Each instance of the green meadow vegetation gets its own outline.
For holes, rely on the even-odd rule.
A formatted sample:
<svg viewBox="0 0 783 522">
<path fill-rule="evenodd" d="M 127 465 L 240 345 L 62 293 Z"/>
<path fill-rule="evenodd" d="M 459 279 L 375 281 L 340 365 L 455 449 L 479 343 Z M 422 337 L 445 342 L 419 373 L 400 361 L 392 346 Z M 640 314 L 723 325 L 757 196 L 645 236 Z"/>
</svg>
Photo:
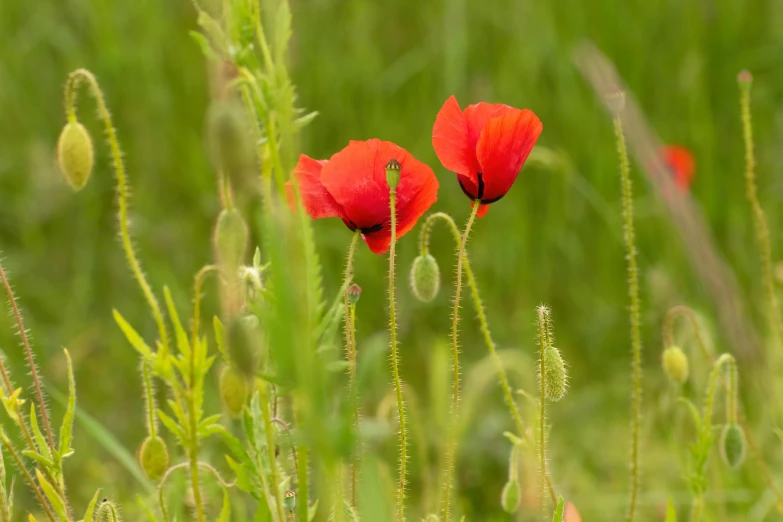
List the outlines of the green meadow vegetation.
<svg viewBox="0 0 783 522">
<path fill-rule="evenodd" d="M 556 2 L 544 0 L 438 1 L 289 0 L 2 0 L 0 8 L 0 288 L 9 313 L 0 315 L 0 521 L 426 521 L 783 521 L 783 346 L 781 214 L 783 153 L 783 4 L 767 0 Z M 476 161 L 525 166 L 501 191 L 489 171 L 457 177 L 454 157 L 442 152 L 459 138 L 436 124 L 453 94 L 462 108 L 485 101 L 517 107 L 512 133 L 496 119 L 483 122 L 501 145 L 478 145 Z M 508 158 L 522 140 L 533 152 Z M 355 222 L 357 208 L 379 220 Z M 354 180 L 375 176 L 372 190 Z M 325 166 L 299 158 L 330 159 Z"/>
</svg>

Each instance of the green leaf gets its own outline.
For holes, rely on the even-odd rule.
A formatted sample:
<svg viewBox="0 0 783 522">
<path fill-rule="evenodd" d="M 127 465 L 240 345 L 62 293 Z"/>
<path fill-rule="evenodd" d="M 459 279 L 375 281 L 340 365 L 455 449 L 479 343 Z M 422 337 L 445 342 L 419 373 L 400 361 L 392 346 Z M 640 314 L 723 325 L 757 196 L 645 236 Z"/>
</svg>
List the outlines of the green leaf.
<svg viewBox="0 0 783 522">
<path fill-rule="evenodd" d="M 179 350 L 186 358 L 190 356 L 190 352 L 191 348 L 189 344 L 187 333 L 182 326 L 178 313 L 172 299 L 171 293 L 168 286 L 164 286 L 164 298 L 170 315 L 170 319 L 174 327 L 177 344 Z"/>
<path fill-rule="evenodd" d="M 22 450 L 22 454 L 27 457 L 35 461 L 45 468 L 50 470 L 54 468 L 54 462 L 37 452 L 30 450 Z"/>
<path fill-rule="evenodd" d="M 677 516 L 676 509 L 674 505 L 673 500 L 669 497 L 666 513 L 665 522 L 677 522 Z"/>
<path fill-rule="evenodd" d="M 163 425 L 177 438 L 181 446 L 186 447 L 186 440 L 184 432 L 180 426 L 169 416 L 159 409 L 157 409 L 156 412 Z"/>
<path fill-rule="evenodd" d="M 683 397 L 678 397 L 678 401 L 688 406 L 694 420 L 695 426 L 698 431 L 702 431 L 702 421 L 701 416 L 698 409 L 695 404 L 687 398 Z"/>
<path fill-rule="evenodd" d="M 113 314 L 115 320 L 129 342 L 144 358 L 153 359 L 153 355 L 151 350 L 141 337 L 135 330 L 121 315 L 115 308 Z"/>
<path fill-rule="evenodd" d="M 189 31 L 190 35 L 196 43 L 208 61 L 216 61 L 218 57 L 217 53 L 213 49 L 205 35 L 196 31 Z"/>
<path fill-rule="evenodd" d="M 227 362 L 230 360 L 228 354 L 226 347 L 225 330 L 224 326 L 218 317 L 214 315 L 213 320 L 213 326 L 216 343 L 218 352 L 222 355 L 223 359 Z"/>
<path fill-rule="evenodd" d="M 276 56 L 275 60 L 279 67 L 283 68 L 286 61 L 285 54 L 287 50 L 291 35 L 291 14 L 289 4 L 287 0 L 281 1 L 276 15 L 274 52 Z"/>
<path fill-rule="evenodd" d="M 219 516 L 216 522 L 231 522 L 231 510 L 229 494 L 227 489 L 223 487 L 223 505 Z"/>
<path fill-rule="evenodd" d="M 558 496 L 557 506 L 553 516 L 553 522 L 563 522 L 564 512 L 564 499 L 560 494 Z"/>
<path fill-rule="evenodd" d="M 308 522 L 313 522 L 311 521 L 314 520 L 318 508 L 319 502 L 318 498 L 313 504 L 313 505 L 308 508 Z"/>
<path fill-rule="evenodd" d="M 38 468 L 36 468 L 35 473 L 40 487 L 50 504 L 53 510 L 62 518 L 67 519 L 67 512 L 64 501 L 53 486 L 48 482 Z"/>
<path fill-rule="evenodd" d="M 66 411 L 63 417 L 62 424 L 60 430 L 60 437 L 59 458 L 61 459 L 68 455 L 72 454 L 71 446 L 74 415 L 76 400 L 76 390 L 71 357 L 67 349 L 63 349 L 67 361 L 68 384 L 69 388 Z"/>
<path fill-rule="evenodd" d="M 98 489 L 90 502 L 84 515 L 83 522 L 93 522 L 97 503 L 100 495 L 101 489 Z"/>
<path fill-rule="evenodd" d="M 52 461 L 52 453 L 47 441 L 40 430 L 36 414 L 35 404 L 31 402 L 30 422 L 36 444 L 41 455 Z"/>
</svg>

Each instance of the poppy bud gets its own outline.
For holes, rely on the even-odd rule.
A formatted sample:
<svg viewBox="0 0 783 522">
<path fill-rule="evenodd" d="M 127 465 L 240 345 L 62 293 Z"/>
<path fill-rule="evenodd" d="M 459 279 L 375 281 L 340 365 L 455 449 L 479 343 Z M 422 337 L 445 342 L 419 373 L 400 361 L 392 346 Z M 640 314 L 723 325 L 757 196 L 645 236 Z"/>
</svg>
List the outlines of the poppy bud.
<svg viewBox="0 0 783 522">
<path fill-rule="evenodd" d="M 147 476 L 152 480 L 156 480 L 162 476 L 169 467 L 169 453 L 165 442 L 161 437 L 156 435 L 155 437 L 148 436 L 143 442 L 139 450 L 138 456 L 139 464 Z"/>
<path fill-rule="evenodd" d="M 246 175 L 251 170 L 253 159 L 253 147 L 250 130 L 244 109 L 233 99 L 214 100 L 209 109 L 207 117 L 207 138 L 212 161 L 215 168 L 230 179 L 236 188 L 242 186 Z"/>
<path fill-rule="evenodd" d="M 670 346 L 664 350 L 662 357 L 662 365 L 665 373 L 671 381 L 679 384 L 683 384 L 687 381 L 689 373 L 689 366 L 688 359 L 684 352 L 678 346 Z"/>
<path fill-rule="evenodd" d="M 605 99 L 608 108 L 611 114 L 615 117 L 619 116 L 623 111 L 625 107 L 625 93 L 621 91 L 617 91 L 607 95 Z"/>
<path fill-rule="evenodd" d="M 504 486 L 501 495 L 501 507 L 508 513 L 514 513 L 518 507 L 520 499 L 520 494 L 518 482 L 514 479 L 510 479 Z"/>
<path fill-rule="evenodd" d="M 226 267 L 238 269 L 242 262 L 247 248 L 249 235 L 248 228 L 240 212 L 235 208 L 222 210 L 219 216 L 215 227 L 213 241 L 216 256 L 219 262 Z"/>
<path fill-rule="evenodd" d="M 721 457 L 726 464 L 735 469 L 741 465 L 744 460 L 746 452 L 746 441 L 743 429 L 738 424 L 726 424 L 722 430 L 720 446 Z"/>
<path fill-rule="evenodd" d="M 219 379 L 219 389 L 221 398 L 230 413 L 233 417 L 237 417 L 242 414 L 245 402 L 249 394 L 249 384 L 247 378 L 240 372 L 230 365 L 226 365 L 222 370 Z"/>
<path fill-rule="evenodd" d="M 296 507 L 296 492 L 290 489 L 285 491 L 284 496 L 284 507 L 289 511 L 294 511 Z"/>
<path fill-rule="evenodd" d="M 348 297 L 349 304 L 353 305 L 357 304 L 360 298 L 362 291 L 361 287 L 356 284 L 352 284 L 346 289 Z"/>
<path fill-rule="evenodd" d="M 59 137 L 57 147 L 57 159 L 59 168 L 70 186 L 75 191 L 79 191 L 86 185 L 94 165 L 94 148 L 89 132 L 81 123 L 74 121 L 66 124 Z"/>
<path fill-rule="evenodd" d="M 253 315 L 247 315 L 245 316 L 232 319 L 228 326 L 226 336 L 226 340 L 228 347 L 228 356 L 232 363 L 234 368 L 244 374 L 245 378 L 250 379 L 255 373 L 258 366 L 259 352 L 259 346 L 258 339 L 261 334 L 258 327 L 258 318 Z"/>
<path fill-rule="evenodd" d="M 743 70 L 739 73 L 738 74 L 737 79 L 738 83 L 743 84 L 748 84 L 752 83 L 753 79 L 753 77 L 751 73 L 747 70 Z"/>
<path fill-rule="evenodd" d="M 435 258 L 429 254 L 424 255 L 420 255 L 415 259 L 411 269 L 410 278 L 410 282 L 413 293 L 422 302 L 430 302 L 435 298 L 438 293 L 440 285 L 440 276 L 439 267 Z"/>
<path fill-rule="evenodd" d="M 548 345 L 544 351 L 544 370 L 545 374 L 544 391 L 546 399 L 553 401 L 559 401 L 565 394 L 567 390 L 567 371 L 561 355 L 558 349 Z"/>
<path fill-rule="evenodd" d="M 395 191 L 399 183 L 400 177 L 400 172 L 402 167 L 398 160 L 393 158 L 387 163 L 386 167 L 386 177 L 390 190 Z"/>
</svg>

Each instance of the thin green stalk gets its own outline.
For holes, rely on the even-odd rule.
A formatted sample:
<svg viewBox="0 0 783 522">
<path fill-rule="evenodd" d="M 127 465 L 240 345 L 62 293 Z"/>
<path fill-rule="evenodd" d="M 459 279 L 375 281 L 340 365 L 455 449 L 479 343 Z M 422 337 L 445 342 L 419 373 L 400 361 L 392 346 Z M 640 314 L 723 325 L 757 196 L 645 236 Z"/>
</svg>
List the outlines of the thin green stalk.
<svg viewBox="0 0 783 522">
<path fill-rule="evenodd" d="M 700 520 L 703 510 L 703 495 L 698 495 L 694 502 L 691 513 L 691 519 L 690 517 L 691 522 L 697 522 Z"/>
<path fill-rule="evenodd" d="M 546 387 L 546 382 L 545 353 L 549 346 L 549 320 L 548 316 L 549 312 L 545 306 L 539 306 L 538 311 L 539 357 L 539 391 L 540 395 L 539 400 L 539 438 L 538 443 L 539 449 L 540 483 L 540 493 L 539 498 L 542 511 L 545 511 L 545 486 L 548 475 L 546 465 L 546 395 L 545 391 Z"/>
<path fill-rule="evenodd" d="M 56 454 L 56 448 L 50 423 L 49 417 L 44 398 L 36 364 L 35 364 L 32 350 L 22 316 L 8 278 L 1 263 L 0 266 L 0 278 L 7 294 L 12 314 L 16 322 L 17 328 L 22 341 L 28 366 L 33 379 L 36 396 L 40 411 L 40 415 L 42 419 L 51 453 Z M 14 390 L 9 389 L 9 394 Z"/>
<path fill-rule="evenodd" d="M 204 280 L 209 273 L 217 271 L 218 267 L 217 265 L 205 265 L 197 272 L 193 282 L 193 319 L 191 323 L 191 341 L 190 339 L 191 345 L 196 346 L 198 339 L 199 324 L 201 321 L 201 289 L 204 285 Z"/>
<path fill-rule="evenodd" d="M 703 416 L 704 427 L 708 429 L 710 428 L 717 385 L 723 365 L 728 365 L 730 369 L 730 378 L 727 393 L 727 415 L 730 421 L 733 419 L 736 423 L 736 386 L 737 376 L 735 359 L 732 355 L 725 353 L 719 357 L 713 366 L 709 381 Z"/>
<path fill-rule="evenodd" d="M 38 451 L 33 440 L 29 429 L 26 424 L 23 412 L 19 408 L 18 402 L 14 406 L 15 413 L 18 418 L 17 424 L 20 426 L 23 435 L 29 449 L 35 452 Z M 3 384 L 5 385 L 7 394 L 10 396 L 14 390 L 10 377 L 6 368 L 2 357 L 0 357 L 0 375 L 2 375 Z M 2 265 L 0 265 L 0 269 L 2 269 Z"/>
<path fill-rule="evenodd" d="M 297 516 L 300 521 L 308 521 L 309 495 L 309 486 L 308 463 L 309 451 L 306 445 L 303 444 L 298 447 L 298 455 L 296 464 L 297 468 L 296 474 L 297 478 Z M 295 414 L 298 425 L 301 425 L 301 413 L 296 405 L 296 398 L 295 401 Z"/>
<path fill-rule="evenodd" d="M 396 188 L 390 188 L 391 239 L 389 254 L 389 289 L 390 339 L 393 376 L 395 385 L 399 419 L 399 436 L 400 444 L 398 489 L 397 494 L 397 522 L 404 522 L 404 512 L 407 454 L 407 438 L 404 405 L 399 368 L 399 360 L 397 342 L 397 327 L 395 303 L 395 259 L 397 223 L 396 210 Z"/>
<path fill-rule="evenodd" d="M 457 266 L 456 271 L 455 294 L 453 305 L 451 335 L 453 364 L 452 421 L 456 422 L 458 411 L 460 395 L 459 350 L 459 311 L 461 295 L 463 266 L 467 241 L 481 202 L 477 200 L 474 203 L 457 251 Z M 455 459 L 457 440 L 450 440 L 446 451 L 443 516 L 444 522 L 448 522 L 450 517 L 451 481 L 455 464 Z"/>
<path fill-rule="evenodd" d="M 51 509 L 42 492 L 38 486 L 35 480 L 25 466 L 20 456 L 13 447 L 10 440 L 3 434 L 2 436 L 2 440 L 8 451 L 16 463 L 19 470 L 21 471 L 35 495 L 38 502 L 51 522 L 55 522 L 55 516 Z"/>
<path fill-rule="evenodd" d="M 156 405 L 149 363 L 144 359 L 142 359 L 142 371 L 143 383 L 147 414 L 147 420 L 146 418 L 148 435 L 154 439 L 157 435 L 157 428 Z"/>
<path fill-rule="evenodd" d="M 199 479 L 198 460 L 198 422 L 196 409 L 195 388 L 195 371 L 196 345 L 191 345 L 189 352 L 189 379 L 187 393 L 188 406 L 189 410 L 190 432 L 188 453 L 189 455 L 191 481 L 197 518 L 198 522 L 205 522 L 205 516 Z"/>
<path fill-rule="evenodd" d="M 146 279 L 134 250 L 129 227 L 128 208 L 129 192 L 127 184 L 127 178 L 118 139 L 104 96 L 94 75 L 86 69 L 78 69 L 70 74 L 66 84 L 65 93 L 67 118 L 71 122 L 76 122 L 75 112 L 77 89 L 81 81 L 86 81 L 97 104 L 99 117 L 103 122 L 112 157 L 117 183 L 119 211 L 120 236 L 128 264 L 147 301 L 158 327 L 160 339 L 164 352 L 168 353 L 169 347 L 165 324 L 159 304 Z"/>
<path fill-rule="evenodd" d="M 760 250 L 764 285 L 770 317 L 778 342 L 783 342 L 783 323 L 774 283 L 772 255 L 769 230 L 765 214 L 759 202 L 755 170 L 756 164 L 752 131 L 752 122 L 750 98 L 752 79 L 749 73 L 745 72 L 739 76 L 741 114 L 746 161 L 745 174 L 747 197 L 752 209 L 755 232 Z"/>
<path fill-rule="evenodd" d="M 285 520 L 284 513 L 283 497 L 281 489 L 281 478 L 277 460 L 275 453 L 275 429 L 273 428 L 266 382 L 259 379 L 258 384 L 259 395 L 262 411 L 269 463 L 271 470 L 271 475 L 272 487 L 276 505 L 277 521 L 281 522 Z"/>
<path fill-rule="evenodd" d="M 353 261 L 355 253 L 356 245 L 360 236 L 360 231 L 356 230 L 353 235 L 348 251 L 344 275 L 344 328 L 346 357 L 349 364 L 349 388 L 353 397 L 354 420 L 356 429 L 358 429 L 359 419 L 358 403 L 355 396 L 356 366 L 356 348 L 354 343 L 355 339 L 355 327 L 353 317 L 355 312 L 355 308 L 349 301 L 348 287 L 353 278 Z M 356 507 L 357 462 L 358 456 L 351 461 L 351 506 Z"/>
<path fill-rule="evenodd" d="M 642 385 L 640 317 L 639 285 L 633 217 L 633 205 L 632 186 L 630 176 L 630 165 L 620 115 L 613 118 L 619 158 L 622 187 L 624 233 L 629 285 L 632 361 L 632 399 L 630 479 L 630 497 L 626 521 L 632 522 L 635 517 L 639 485 L 639 435 L 642 416 Z"/>
</svg>

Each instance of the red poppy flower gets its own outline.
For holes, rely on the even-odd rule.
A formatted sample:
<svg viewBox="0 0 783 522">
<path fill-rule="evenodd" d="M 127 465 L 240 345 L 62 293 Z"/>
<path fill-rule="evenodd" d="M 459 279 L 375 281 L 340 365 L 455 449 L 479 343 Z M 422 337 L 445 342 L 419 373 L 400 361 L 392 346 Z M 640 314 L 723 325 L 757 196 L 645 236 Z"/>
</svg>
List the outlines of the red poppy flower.
<svg viewBox="0 0 783 522">
<path fill-rule="evenodd" d="M 489 204 L 499 200 L 508 192 L 542 131 L 542 124 L 536 115 L 528 109 L 521 110 L 502 104 L 481 103 L 470 105 L 462 111 L 455 97 L 451 96 L 444 104 L 437 116 L 434 124 L 432 141 L 436 154 L 444 167 L 456 173 L 460 185 L 464 193 L 473 200 L 480 200 L 482 205 L 478 212 L 479 218 L 485 214 Z"/>
<path fill-rule="evenodd" d="M 396 190 L 397 239 L 412 229 L 418 219 L 437 199 L 438 182 L 431 168 L 416 159 L 404 149 L 391 142 L 372 139 L 367 141 L 351 141 L 347 147 L 333 155 L 330 160 L 315 160 L 305 155 L 301 155 L 293 174 L 298 185 L 305 210 L 313 219 L 339 217 L 353 231 L 358 230 L 373 253 L 382 254 L 388 250 L 391 239 L 389 193 L 385 167 L 392 158 L 401 163 L 400 180 Z M 285 184 L 290 202 L 293 197 L 293 186 L 291 180 Z"/>
<path fill-rule="evenodd" d="M 688 190 L 695 174 L 695 161 L 691 152 L 685 147 L 678 145 L 670 145 L 663 148 L 664 159 L 671 170 L 676 186 L 682 191 Z"/>
</svg>

